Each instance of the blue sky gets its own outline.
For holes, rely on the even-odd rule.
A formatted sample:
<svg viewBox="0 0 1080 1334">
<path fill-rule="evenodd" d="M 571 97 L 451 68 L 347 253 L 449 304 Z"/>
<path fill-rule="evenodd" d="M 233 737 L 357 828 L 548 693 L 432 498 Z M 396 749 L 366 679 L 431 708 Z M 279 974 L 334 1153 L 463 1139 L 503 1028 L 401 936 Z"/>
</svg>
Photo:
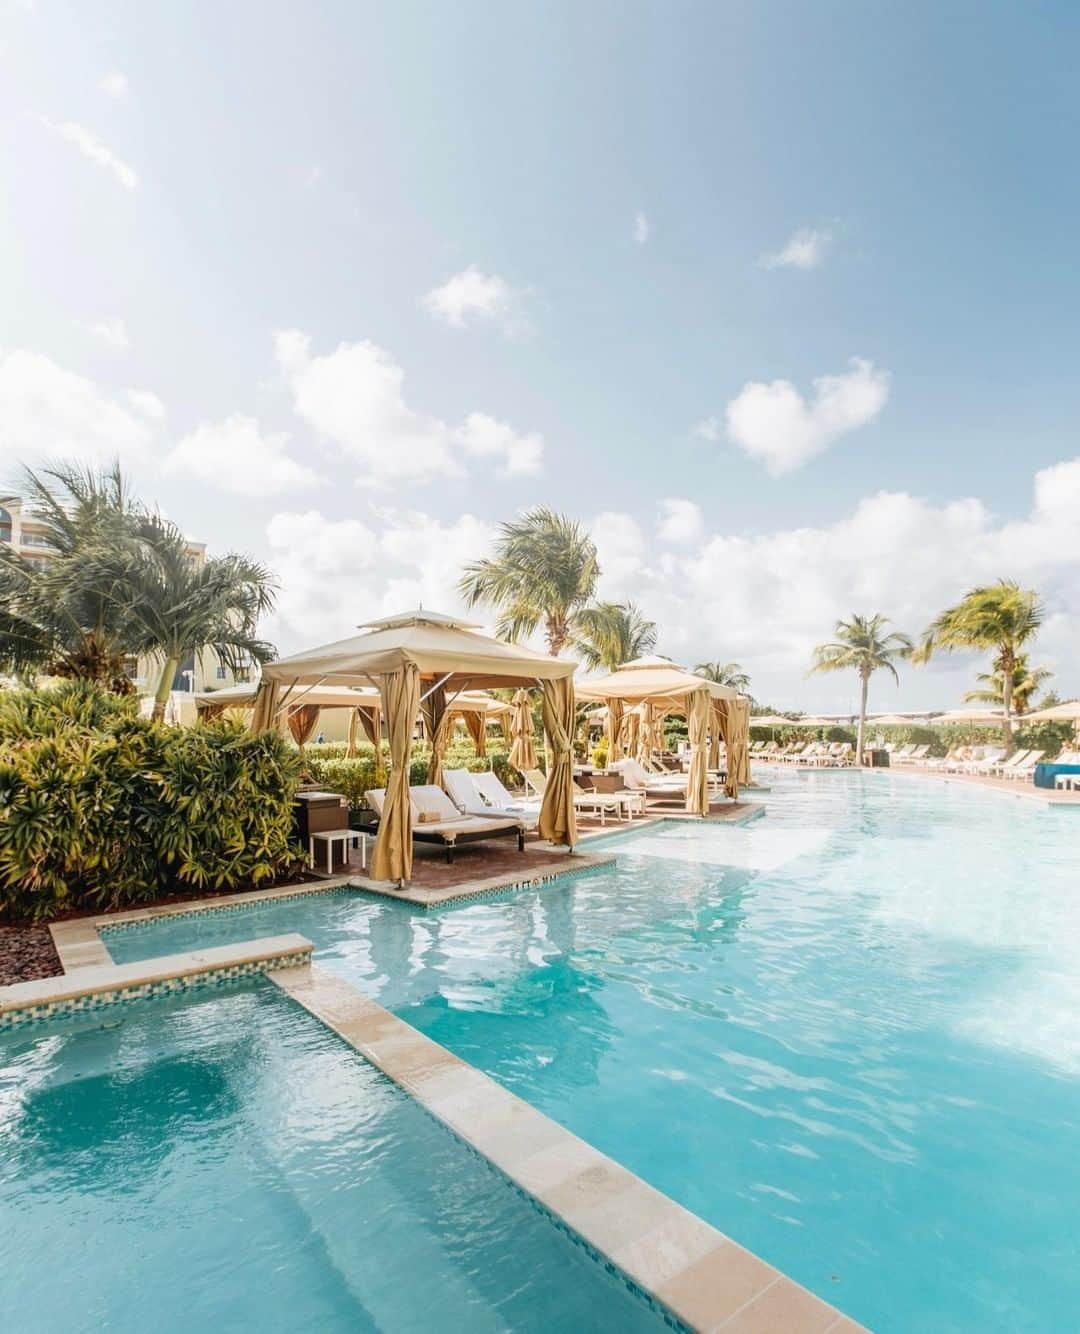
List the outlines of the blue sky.
<svg viewBox="0 0 1080 1334">
<path fill-rule="evenodd" d="M 803 679 L 809 650 L 842 614 L 882 610 L 912 633 L 975 580 L 1014 575 L 1042 589 L 1051 615 L 1036 652 L 1077 693 L 1078 415 L 1077 119 L 1080 12 L 1070 5 L 707 4 L 147 4 L 0 0 L 0 284 L 0 465 L 8 479 L 23 461 L 119 454 L 146 493 L 213 548 L 244 547 L 272 562 L 284 585 L 272 632 L 284 650 L 343 634 L 359 620 L 415 601 L 450 606 L 459 563 L 486 550 L 495 524 L 538 499 L 577 514 L 598 535 L 608 595 L 635 597 L 662 626 L 661 649 L 683 661 L 738 657 L 772 703 L 847 708 L 848 682 Z M 952 660 L 876 691 L 881 707 L 955 706 L 975 666 Z"/>
</svg>

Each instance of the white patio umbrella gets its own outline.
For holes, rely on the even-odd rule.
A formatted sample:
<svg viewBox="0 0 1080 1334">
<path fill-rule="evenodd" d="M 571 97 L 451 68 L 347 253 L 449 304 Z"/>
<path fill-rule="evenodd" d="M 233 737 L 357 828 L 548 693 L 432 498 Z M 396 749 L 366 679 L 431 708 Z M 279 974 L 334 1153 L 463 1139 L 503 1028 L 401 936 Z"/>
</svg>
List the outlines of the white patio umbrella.
<svg viewBox="0 0 1080 1334">
<path fill-rule="evenodd" d="M 947 711 L 932 717 L 930 721 L 931 725 L 946 724 L 979 724 L 1000 723 L 1004 722 L 1004 711 L 1000 709 L 982 708 L 960 709 Z"/>
</svg>

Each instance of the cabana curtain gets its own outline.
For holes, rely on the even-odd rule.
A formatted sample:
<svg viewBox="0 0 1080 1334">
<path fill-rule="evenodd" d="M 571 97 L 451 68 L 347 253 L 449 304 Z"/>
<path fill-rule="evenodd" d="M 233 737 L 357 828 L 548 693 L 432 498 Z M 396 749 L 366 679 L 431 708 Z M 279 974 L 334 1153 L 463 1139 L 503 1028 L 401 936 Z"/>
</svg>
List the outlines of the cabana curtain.
<svg viewBox="0 0 1080 1334">
<path fill-rule="evenodd" d="M 511 736 L 512 742 L 509 758 L 510 765 L 521 773 L 538 767 L 533 734 L 533 723 L 528 694 L 524 689 L 519 689 L 515 694 L 513 700 L 513 711 L 511 715 Z"/>
<path fill-rule="evenodd" d="M 576 842 L 576 825 L 573 796 L 572 739 L 575 715 L 575 699 L 572 677 L 542 681 L 542 707 L 543 723 L 549 746 L 547 780 L 538 825 L 540 836 L 553 843 L 573 847 Z"/>
<path fill-rule="evenodd" d="M 446 746 L 451 720 L 447 707 L 446 689 L 440 685 L 430 690 L 420 706 L 425 730 L 432 749 L 428 765 L 426 780 L 428 784 L 442 786 L 442 761 Z"/>
<path fill-rule="evenodd" d="M 624 758 L 623 743 L 624 717 L 623 702 L 619 699 L 613 699 L 608 702 L 607 709 L 607 731 L 609 744 L 608 764 L 620 761 Z"/>
<path fill-rule="evenodd" d="M 727 756 L 725 787 L 725 795 L 731 798 L 737 797 L 738 791 L 737 777 L 733 754 L 733 742 L 735 731 L 735 713 L 732 701 L 718 700 L 715 704 L 715 711 Z"/>
<path fill-rule="evenodd" d="M 288 713 L 288 724 L 289 730 L 296 744 L 302 748 L 312 735 L 315 730 L 320 712 L 319 705 L 301 705 Z"/>
<path fill-rule="evenodd" d="M 720 751 L 721 735 L 717 704 L 716 700 L 711 702 L 709 727 L 710 737 L 708 759 L 708 766 L 710 770 L 718 770 L 720 766 Z"/>
<path fill-rule="evenodd" d="M 706 750 L 710 711 L 710 698 L 707 690 L 692 692 L 687 698 L 686 709 L 690 750 L 690 760 L 685 805 L 686 812 L 704 816 L 709 811 L 709 793 Z"/>
<path fill-rule="evenodd" d="M 472 712 L 465 712 L 460 715 L 473 742 L 477 758 L 486 758 L 486 720 L 484 715 Z"/>
<path fill-rule="evenodd" d="M 749 752 L 750 703 L 748 698 L 740 697 L 735 703 L 735 723 L 733 743 L 735 752 L 734 756 L 729 755 L 729 766 L 735 770 L 735 790 L 733 795 L 737 797 L 739 787 L 750 785 L 751 779 Z"/>
<path fill-rule="evenodd" d="M 276 728 L 278 707 L 280 695 L 280 684 L 273 680 L 264 680 L 260 685 L 255 700 L 251 728 L 253 733 Z"/>
<path fill-rule="evenodd" d="M 406 663 L 402 667 L 379 678 L 383 716 L 386 720 L 390 751 L 391 767 L 386 789 L 386 795 L 372 859 L 372 874 L 375 879 L 410 880 L 413 857 L 411 808 L 409 790 L 409 758 L 414 722 L 420 706 L 421 683 L 419 671 L 413 663 Z"/>
</svg>

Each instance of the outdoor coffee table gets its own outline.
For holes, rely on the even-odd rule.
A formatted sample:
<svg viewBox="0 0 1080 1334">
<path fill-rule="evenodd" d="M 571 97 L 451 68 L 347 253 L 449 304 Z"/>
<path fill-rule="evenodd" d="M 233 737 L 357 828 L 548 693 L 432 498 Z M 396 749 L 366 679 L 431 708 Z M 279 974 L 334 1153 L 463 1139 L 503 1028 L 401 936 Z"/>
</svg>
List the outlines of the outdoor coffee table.
<svg viewBox="0 0 1080 1334">
<path fill-rule="evenodd" d="M 320 874 L 316 865 L 315 842 L 323 843 L 326 850 L 326 874 L 333 875 L 333 849 L 336 842 L 343 843 L 344 859 L 347 865 L 350 846 L 360 846 L 361 869 L 366 871 L 366 833 L 350 828 L 312 832 L 309 837 L 309 860 L 312 870 Z"/>
</svg>

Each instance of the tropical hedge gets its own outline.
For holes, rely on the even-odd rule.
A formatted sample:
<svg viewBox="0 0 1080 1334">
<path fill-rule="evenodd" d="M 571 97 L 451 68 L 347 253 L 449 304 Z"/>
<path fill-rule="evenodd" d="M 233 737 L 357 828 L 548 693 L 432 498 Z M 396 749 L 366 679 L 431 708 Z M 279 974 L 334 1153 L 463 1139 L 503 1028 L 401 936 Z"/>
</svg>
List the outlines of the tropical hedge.
<svg viewBox="0 0 1080 1334">
<path fill-rule="evenodd" d="M 171 728 L 137 716 L 137 700 L 111 695 L 91 683 L 69 682 L 49 690 L 0 692 L 0 912 L 10 918 L 45 919 L 75 908 L 105 909 L 148 902 L 171 893 L 206 889 L 227 890 L 272 882 L 296 871 L 301 853 L 293 842 L 292 805 L 301 774 L 297 753 L 280 735 L 268 732 L 253 737 L 233 723 L 217 722 L 186 729 Z"/>
<path fill-rule="evenodd" d="M 355 758 L 346 758 L 344 744 L 331 743 L 305 747 L 303 765 L 305 778 L 346 797 L 352 810 L 360 810 L 364 805 L 364 797 L 368 789 L 385 785 L 386 747 L 383 748 L 383 775 L 378 773 L 374 748 L 369 742 L 359 745 Z M 474 771 L 493 770 L 508 787 L 520 786 L 520 777 L 509 764 L 507 750 L 489 745 L 487 758 L 479 759 L 470 740 L 454 739 L 448 746 L 443 760 L 444 768 L 464 768 Z M 415 746 L 410 765 L 410 784 L 424 784 L 431 751 L 425 746 Z"/>
</svg>

